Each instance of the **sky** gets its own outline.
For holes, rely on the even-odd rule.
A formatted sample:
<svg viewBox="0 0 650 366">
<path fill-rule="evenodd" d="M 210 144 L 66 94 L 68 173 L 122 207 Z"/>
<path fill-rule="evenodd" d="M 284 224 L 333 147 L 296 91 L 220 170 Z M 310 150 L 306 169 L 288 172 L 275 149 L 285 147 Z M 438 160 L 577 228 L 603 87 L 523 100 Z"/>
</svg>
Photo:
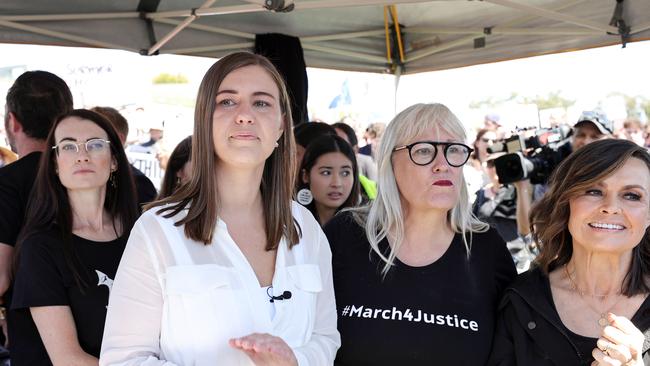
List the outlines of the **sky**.
<svg viewBox="0 0 650 366">
<path fill-rule="evenodd" d="M 650 41 L 628 44 L 626 49 L 616 46 L 508 61 L 449 70 L 402 76 L 396 89 L 396 78 L 391 75 L 336 71 L 309 68 L 309 97 L 308 104 L 311 118 L 333 123 L 348 115 L 357 120 L 359 128 L 373 122 L 389 122 L 395 113 L 415 103 L 436 102 L 446 104 L 471 129 L 479 125 L 486 113 L 494 112 L 501 115 L 502 122 L 509 126 L 536 125 L 543 116 L 534 106 L 500 105 L 478 109 L 469 108 L 470 103 L 492 98 L 505 98 L 515 92 L 528 98 L 561 90 L 561 96 L 576 101 L 566 117 L 570 123 L 582 111 L 602 106 L 612 118 L 624 118 L 620 98 L 607 98 L 610 94 L 618 92 L 650 98 L 650 73 L 647 68 L 650 57 Z M 0 71 L 4 71 L 0 80 L 0 98 L 4 101 L 4 94 L 14 78 L 27 69 L 43 69 L 61 75 L 72 88 L 77 108 L 108 104 L 115 107 L 157 104 L 150 108 L 163 118 L 191 119 L 191 107 L 202 76 L 216 60 L 206 58 L 171 55 L 147 57 L 125 51 L 82 48 L 0 44 Z M 190 82 L 181 86 L 153 86 L 151 80 L 160 73 L 183 74 Z M 334 98 L 341 94 L 345 84 L 352 105 L 340 105 L 335 109 L 330 108 Z M 180 124 L 175 133 L 179 139 L 191 132 L 191 121 Z"/>
</svg>

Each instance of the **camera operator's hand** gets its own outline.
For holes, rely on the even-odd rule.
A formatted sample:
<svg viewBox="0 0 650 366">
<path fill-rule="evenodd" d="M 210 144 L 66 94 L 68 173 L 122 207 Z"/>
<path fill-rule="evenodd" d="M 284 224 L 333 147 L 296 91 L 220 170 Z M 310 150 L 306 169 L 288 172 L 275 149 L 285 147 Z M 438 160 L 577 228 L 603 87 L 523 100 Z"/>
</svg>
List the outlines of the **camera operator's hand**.
<svg viewBox="0 0 650 366">
<path fill-rule="evenodd" d="M 527 180 L 516 181 L 518 182 L 513 182 L 518 194 L 523 194 L 525 193 L 530 195 L 530 196 L 532 200 L 532 185 L 530 182 L 530 180 L 526 179 Z"/>
<path fill-rule="evenodd" d="M 533 196 L 533 186 L 527 178 L 526 180 L 518 181 L 513 183 L 516 189 L 517 193 L 516 218 L 518 231 L 521 236 L 525 236 L 530 234 L 530 227 L 529 216 L 531 208 Z"/>
</svg>

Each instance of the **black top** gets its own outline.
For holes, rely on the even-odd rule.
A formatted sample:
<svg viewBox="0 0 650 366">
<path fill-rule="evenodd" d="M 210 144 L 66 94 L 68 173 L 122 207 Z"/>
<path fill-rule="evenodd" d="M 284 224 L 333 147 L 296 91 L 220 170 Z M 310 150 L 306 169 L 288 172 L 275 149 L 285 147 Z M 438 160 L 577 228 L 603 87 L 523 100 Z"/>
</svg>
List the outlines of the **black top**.
<svg viewBox="0 0 650 366">
<path fill-rule="evenodd" d="M 73 250 L 78 256 L 82 278 L 86 283 L 86 287 L 81 290 L 66 263 L 63 253 L 63 243 L 57 231 L 49 231 L 32 235 L 25 240 L 22 245 L 15 279 L 12 306 L 12 323 L 10 329 L 12 366 L 29 366 L 52 365 L 29 311 L 30 307 L 65 305 L 70 307 L 75 323 L 80 345 L 84 351 L 94 356 L 99 357 L 101 343 L 110 289 L 127 240 L 127 235 L 109 242 L 96 242 L 73 236 L 72 241 Z"/>
<path fill-rule="evenodd" d="M 132 165 L 130 165 L 133 176 L 138 198 L 138 207 L 141 212 L 142 210 L 142 205 L 151 202 L 156 198 L 157 194 L 156 188 L 148 177 L 142 172 L 138 169 Z"/>
<path fill-rule="evenodd" d="M 41 152 L 35 152 L 25 156 L 14 162 L 4 167 L 0 168 L 0 243 L 2 243 L 14 246 L 18 235 L 23 225 L 24 221 L 25 212 L 31 190 L 37 174 Z"/>
<path fill-rule="evenodd" d="M 591 352 L 596 346 L 596 339 L 571 333 L 562 322 L 553 301 L 548 277 L 538 268 L 534 268 L 520 275 L 514 283 L 506 289 L 504 296 L 499 306 L 499 313 L 493 347 L 488 366 L 549 366 L 553 365 L 570 366 L 591 365 Z M 647 297 L 630 321 L 645 334 L 645 341 L 642 352 L 645 365 L 650 365 L 650 297 Z"/>
<path fill-rule="evenodd" d="M 335 216 L 324 228 L 332 248 L 333 258 L 333 276 L 342 345 L 337 354 L 335 365 L 484 365 L 490 351 L 498 301 L 504 289 L 516 275 L 514 264 L 503 240 L 494 230 L 473 234 L 471 254 L 469 259 L 460 233 L 455 235 L 448 250 L 434 263 L 420 267 L 411 267 L 397 260 L 383 280 L 381 272 L 384 263 L 371 249 L 363 228 L 356 224 L 348 213 Z M 388 251 L 388 242 L 384 240 L 379 244 L 382 251 Z"/>
<path fill-rule="evenodd" d="M 578 355 L 583 365 L 589 365 L 595 360 L 592 355 L 592 351 L 596 346 L 597 338 L 588 337 L 574 333 L 562 323 L 562 328 L 566 333 L 571 342 L 575 345 L 578 351 Z M 547 276 L 543 276 L 543 293 L 548 301 L 553 305 L 553 309 L 558 318 L 560 317 L 554 302 L 550 285 L 550 282 Z"/>
</svg>

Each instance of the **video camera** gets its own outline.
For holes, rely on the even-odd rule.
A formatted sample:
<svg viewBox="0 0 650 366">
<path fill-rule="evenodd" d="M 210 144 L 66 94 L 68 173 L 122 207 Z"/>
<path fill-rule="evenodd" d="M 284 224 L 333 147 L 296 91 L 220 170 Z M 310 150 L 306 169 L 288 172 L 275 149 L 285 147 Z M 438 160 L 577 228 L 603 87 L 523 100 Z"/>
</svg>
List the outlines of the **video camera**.
<svg viewBox="0 0 650 366">
<path fill-rule="evenodd" d="M 546 182 L 555 167 L 572 152 L 570 141 L 571 127 L 564 125 L 551 129 L 530 129 L 518 130 L 516 134 L 487 148 L 488 153 L 504 152 L 508 153 L 494 160 L 496 170 L 500 183 L 505 184 L 528 179 L 534 184 L 541 184 Z M 533 136 L 526 137 L 532 130 Z"/>
</svg>

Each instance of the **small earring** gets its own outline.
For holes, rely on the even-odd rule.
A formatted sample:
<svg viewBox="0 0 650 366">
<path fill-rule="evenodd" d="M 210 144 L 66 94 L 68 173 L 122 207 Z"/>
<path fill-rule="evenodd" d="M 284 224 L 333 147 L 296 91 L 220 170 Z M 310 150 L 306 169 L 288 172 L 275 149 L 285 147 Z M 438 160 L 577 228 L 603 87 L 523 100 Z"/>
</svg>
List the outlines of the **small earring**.
<svg viewBox="0 0 650 366">
<path fill-rule="evenodd" d="M 313 195 L 309 189 L 308 188 L 304 188 L 297 192 L 297 200 L 301 205 L 306 206 L 310 204 L 313 200 Z"/>
<path fill-rule="evenodd" d="M 109 179 L 111 184 L 112 188 L 116 189 L 117 188 L 117 184 L 114 172 L 112 172 Z"/>
<path fill-rule="evenodd" d="M 277 141 L 275 143 L 275 148 L 279 147 L 279 145 Z"/>
</svg>

